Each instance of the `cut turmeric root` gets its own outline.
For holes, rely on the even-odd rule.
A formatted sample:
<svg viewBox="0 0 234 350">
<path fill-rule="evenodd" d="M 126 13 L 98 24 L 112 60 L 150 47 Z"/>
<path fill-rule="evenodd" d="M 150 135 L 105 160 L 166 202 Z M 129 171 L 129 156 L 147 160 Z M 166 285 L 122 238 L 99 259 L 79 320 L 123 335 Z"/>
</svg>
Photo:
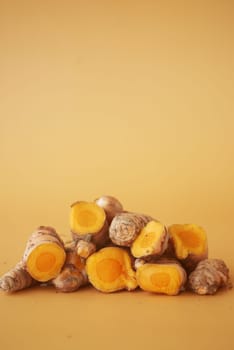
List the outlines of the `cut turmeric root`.
<svg viewBox="0 0 234 350">
<path fill-rule="evenodd" d="M 135 276 L 135 272 L 131 266 L 131 259 L 127 251 L 121 248 L 115 247 L 107 247 L 100 250 L 89 257 L 86 262 L 86 269 L 90 283 L 97 289 L 100 291 L 108 293 L 126 289 L 130 291 L 136 288 L 137 284 Z"/>
<path fill-rule="evenodd" d="M 122 212 L 124 213 L 117 214 L 112 221 L 109 230 L 109 234 L 111 241 L 115 244 L 119 246 L 123 246 L 130 247 L 141 231 L 149 221 L 153 220 L 152 217 L 145 215 L 136 213 L 126 212 Z"/>
<path fill-rule="evenodd" d="M 70 226 L 74 241 L 77 241 L 81 239 L 89 241 L 100 247 L 104 245 L 108 239 L 108 225 L 104 209 L 99 206 L 94 202 L 90 202 L 80 201 L 75 203 L 71 205 L 70 220 Z"/>
<path fill-rule="evenodd" d="M 176 258 L 180 260 L 188 271 L 191 272 L 197 265 L 199 261 L 206 259 L 208 255 L 207 238 L 205 231 L 201 227 L 194 224 L 185 224 L 183 225 L 179 224 L 175 224 L 168 227 L 168 231 L 170 236 L 170 244 L 172 247 L 173 253 L 175 254 Z"/>
<path fill-rule="evenodd" d="M 25 252 L 23 257 L 23 261 L 29 274 L 36 280 L 41 282 L 45 282 L 50 280 L 56 277 L 59 273 L 62 268 L 65 261 L 66 255 L 64 248 L 63 243 L 54 229 L 50 227 L 40 226 L 31 236 L 28 241 Z"/>
<path fill-rule="evenodd" d="M 134 257 L 139 258 L 150 256 L 161 256 L 165 251 L 167 247 L 169 235 L 168 235 L 166 227 L 162 223 L 155 221 L 150 221 L 141 231 L 140 233 L 133 243 L 131 247 L 131 252 Z"/>
<path fill-rule="evenodd" d="M 163 294 L 172 295 L 177 295 L 184 287 L 187 278 L 185 270 L 178 264 L 174 262 L 162 263 L 161 262 L 153 264 L 147 263 L 140 266 L 137 270 L 136 275 L 137 281 L 141 289 L 145 290 L 145 291 Z"/>
</svg>

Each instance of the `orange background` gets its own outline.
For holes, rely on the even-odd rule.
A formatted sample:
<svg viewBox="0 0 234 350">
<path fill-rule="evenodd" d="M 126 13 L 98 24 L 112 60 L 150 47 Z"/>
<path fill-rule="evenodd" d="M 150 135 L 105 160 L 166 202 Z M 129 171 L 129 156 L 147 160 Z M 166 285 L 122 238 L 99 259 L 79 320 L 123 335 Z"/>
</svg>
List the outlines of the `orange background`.
<svg viewBox="0 0 234 350">
<path fill-rule="evenodd" d="M 203 226 L 207 231 L 211 257 L 223 258 L 233 272 L 234 268 L 233 245 L 234 172 L 233 101 L 234 61 L 234 3 L 230 0 L 181 1 L 177 0 L 140 1 L 38 0 L 16 1 L 0 0 L 0 126 L 1 192 L 0 213 L 1 223 L 0 274 L 4 273 L 20 259 L 28 236 L 39 225 L 53 225 L 64 238 L 69 236 L 68 216 L 70 203 L 78 199 L 91 200 L 102 194 L 116 195 L 127 209 L 151 214 L 167 224 L 192 222 Z M 102 294 L 90 288 L 71 294 L 60 294 L 51 289 L 39 288 L 20 292 L 11 296 L 0 295 L 0 331 L 1 347 L 5 349 L 90 349 L 138 349 L 155 347 L 161 349 L 217 349 L 234 347 L 233 291 L 221 292 L 213 297 L 201 297 L 187 293 L 174 297 L 151 295 L 143 292 Z"/>
</svg>

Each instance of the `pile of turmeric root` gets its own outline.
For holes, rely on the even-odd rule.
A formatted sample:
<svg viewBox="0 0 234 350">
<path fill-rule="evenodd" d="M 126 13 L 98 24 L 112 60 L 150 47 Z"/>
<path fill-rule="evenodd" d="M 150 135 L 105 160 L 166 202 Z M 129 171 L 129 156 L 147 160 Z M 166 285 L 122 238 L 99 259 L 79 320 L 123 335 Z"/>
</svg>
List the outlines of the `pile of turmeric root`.
<svg viewBox="0 0 234 350">
<path fill-rule="evenodd" d="M 220 287 L 231 287 L 228 267 L 221 259 L 208 259 L 208 250 L 207 237 L 203 228 L 194 224 L 175 224 L 168 227 L 151 216 L 125 211 L 119 200 L 111 196 L 103 196 L 92 202 L 80 201 L 71 204 L 70 219 L 71 240 L 64 243 L 54 228 L 46 226 L 40 226 L 29 238 L 21 261 L 0 279 L 0 289 L 9 293 L 39 284 L 46 285 L 53 285 L 57 291 L 66 292 L 76 292 L 80 287 L 90 284 L 98 290 L 107 293 L 123 290 L 132 291 L 139 287 L 144 291 L 169 295 L 178 295 L 181 291 L 190 290 L 200 295 L 215 294 Z"/>
</svg>

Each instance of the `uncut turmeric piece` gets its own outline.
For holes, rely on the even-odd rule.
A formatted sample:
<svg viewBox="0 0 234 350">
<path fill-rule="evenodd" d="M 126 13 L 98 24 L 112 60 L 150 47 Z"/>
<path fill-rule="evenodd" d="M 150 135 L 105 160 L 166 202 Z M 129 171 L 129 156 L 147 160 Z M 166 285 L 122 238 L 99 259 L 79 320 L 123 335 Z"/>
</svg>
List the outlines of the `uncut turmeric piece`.
<svg viewBox="0 0 234 350">
<path fill-rule="evenodd" d="M 78 255 L 75 249 L 67 248 L 66 251 L 66 260 L 64 266 L 59 274 L 56 278 L 52 280 L 52 283 L 59 292 L 73 292 L 77 290 L 82 286 L 86 285 L 88 282 L 88 278 L 85 269 L 85 264 L 84 260 Z"/>
<path fill-rule="evenodd" d="M 0 289 L 4 291 L 5 292 L 10 293 L 25 289 L 32 286 L 36 284 L 36 282 L 30 275 L 26 270 L 26 268 L 22 261 L 21 261 L 13 268 L 2 276 L 0 280 Z"/>
<path fill-rule="evenodd" d="M 137 282 L 140 288 L 145 291 L 161 294 L 172 295 L 176 295 L 184 290 L 187 277 L 186 272 L 181 265 L 174 261 L 159 261 L 156 263 L 147 263 L 143 264 L 141 263 L 137 269 L 136 274 Z"/>
<path fill-rule="evenodd" d="M 128 212 L 124 212 L 116 215 L 113 219 L 110 226 L 109 231 L 109 237 L 113 243 L 119 246 L 123 246 L 130 247 L 141 231 L 146 225 L 150 221 L 154 219 L 149 216 L 141 214 Z"/>
<path fill-rule="evenodd" d="M 91 202 L 80 201 L 72 204 L 70 214 L 70 226 L 73 239 L 77 242 L 80 240 L 91 242 L 98 248 L 103 247 L 108 240 L 108 228 L 109 228 L 106 216 L 105 210 L 96 204 L 97 203 Z"/>
<path fill-rule="evenodd" d="M 77 254 L 82 258 L 86 259 L 92 254 L 96 251 L 96 245 L 94 243 L 82 240 L 79 240 L 77 243 L 76 248 Z"/>
<path fill-rule="evenodd" d="M 208 249 L 207 238 L 206 233 L 203 228 L 197 225 L 193 224 L 174 224 L 168 227 L 168 231 L 170 236 L 168 252 L 171 250 L 177 259 L 181 261 L 183 265 L 186 269 L 189 272 L 193 271 L 199 262 L 207 258 L 208 256 Z"/>
<path fill-rule="evenodd" d="M 169 236 L 166 227 L 161 223 L 157 221 L 153 220 L 148 222 L 145 227 L 141 230 L 139 234 L 132 244 L 131 251 L 132 255 L 136 258 L 142 258 L 152 256 L 161 256 L 165 251 L 167 249 Z"/>
<path fill-rule="evenodd" d="M 50 280 L 56 277 L 60 272 L 64 264 L 66 257 L 66 255 L 63 242 L 62 241 L 54 228 L 46 226 L 41 226 L 34 232 L 33 232 L 28 241 L 26 247 L 23 257 L 23 261 L 29 274 L 36 280 L 41 282 L 45 282 Z"/>
<path fill-rule="evenodd" d="M 115 216 L 119 213 L 123 211 L 123 206 L 118 199 L 112 196 L 106 195 L 105 195 L 96 199 L 95 202 L 98 206 L 102 207 L 105 211 L 108 223 L 110 224 Z"/>
<path fill-rule="evenodd" d="M 87 259 L 86 264 L 86 270 L 90 283 L 98 290 L 102 292 L 108 293 L 126 289 L 129 291 L 133 290 L 137 288 L 137 284 L 136 280 L 135 273 L 131 266 L 131 257 L 125 249 L 117 247 L 106 247 L 93 254 Z"/>
<path fill-rule="evenodd" d="M 229 275 L 229 270 L 223 260 L 219 259 L 205 259 L 199 263 L 194 271 L 190 274 L 189 279 L 189 288 L 196 293 L 202 295 L 211 294 L 215 294 L 219 288 L 226 287 L 231 287 L 231 283 Z"/>
</svg>

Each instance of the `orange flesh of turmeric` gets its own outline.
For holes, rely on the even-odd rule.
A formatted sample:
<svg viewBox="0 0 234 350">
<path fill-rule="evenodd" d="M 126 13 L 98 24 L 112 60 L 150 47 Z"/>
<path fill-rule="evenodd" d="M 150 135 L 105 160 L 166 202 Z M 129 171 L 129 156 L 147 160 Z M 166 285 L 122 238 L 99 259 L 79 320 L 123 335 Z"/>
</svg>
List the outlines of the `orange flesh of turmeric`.
<svg viewBox="0 0 234 350">
<path fill-rule="evenodd" d="M 80 211 L 77 216 L 77 220 L 79 221 L 80 225 L 85 226 L 91 226 L 95 224 L 97 219 L 96 215 L 91 211 L 85 210 L 81 211 Z"/>
<path fill-rule="evenodd" d="M 41 253 L 37 258 L 36 262 L 36 266 L 39 271 L 44 272 L 48 271 L 52 268 L 55 263 L 56 259 L 54 255 L 50 253 L 44 252 L 46 253 Z"/>
<path fill-rule="evenodd" d="M 170 278 L 168 274 L 166 273 L 160 272 L 162 273 L 156 273 L 152 274 L 150 278 L 153 285 L 154 285 L 160 288 L 165 287 L 167 287 L 168 286 L 170 282 Z"/>
<path fill-rule="evenodd" d="M 110 259 L 104 259 L 98 262 L 96 268 L 96 269 L 99 279 L 105 282 L 112 282 L 118 278 L 122 271 L 122 267 L 120 263 L 116 260 L 112 259 L 108 258 Z"/>
<path fill-rule="evenodd" d="M 191 231 L 192 232 L 184 231 L 180 231 L 182 232 L 178 232 L 177 235 L 183 242 L 188 248 L 195 248 L 199 247 L 201 241 L 199 237 Z"/>
</svg>

